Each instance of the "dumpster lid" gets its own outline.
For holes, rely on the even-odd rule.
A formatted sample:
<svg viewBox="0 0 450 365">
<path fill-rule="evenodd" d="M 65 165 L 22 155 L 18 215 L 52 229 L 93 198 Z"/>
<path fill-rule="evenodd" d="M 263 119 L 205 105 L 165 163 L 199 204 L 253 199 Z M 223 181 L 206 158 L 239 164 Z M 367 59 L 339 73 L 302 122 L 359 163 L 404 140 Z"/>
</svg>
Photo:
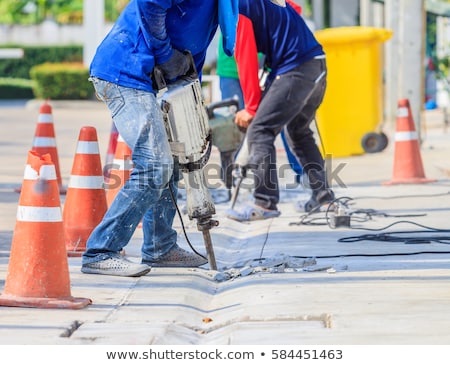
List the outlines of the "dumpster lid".
<svg viewBox="0 0 450 365">
<path fill-rule="evenodd" d="M 346 27 L 335 27 L 323 29 L 316 31 L 315 35 L 320 43 L 323 45 L 334 44 L 338 44 L 358 42 L 376 41 L 383 42 L 391 38 L 393 34 L 392 30 L 384 28 L 361 26 L 348 26 Z"/>
</svg>

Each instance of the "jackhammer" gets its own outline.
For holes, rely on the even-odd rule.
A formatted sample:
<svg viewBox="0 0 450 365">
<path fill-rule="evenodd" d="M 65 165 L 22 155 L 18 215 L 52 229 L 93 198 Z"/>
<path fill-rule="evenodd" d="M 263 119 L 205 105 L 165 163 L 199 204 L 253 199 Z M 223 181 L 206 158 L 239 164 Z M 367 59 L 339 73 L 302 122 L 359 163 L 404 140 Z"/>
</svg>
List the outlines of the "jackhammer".
<svg viewBox="0 0 450 365">
<path fill-rule="evenodd" d="M 217 270 L 217 266 L 210 234 L 210 229 L 219 225 L 218 221 L 211 218 L 215 213 L 215 206 L 206 184 L 203 169 L 209 159 L 212 147 L 208 118 L 202 95 L 201 85 L 192 55 L 188 52 L 184 52 L 190 59 L 191 67 L 187 74 L 172 83 L 166 83 L 161 70 L 156 66 L 153 75 L 154 86 L 158 91 L 157 97 L 160 104 L 171 149 L 174 156 L 178 158 L 186 189 L 186 204 L 188 216 L 191 220 L 196 219 L 198 230 L 202 232 L 208 260 L 211 270 Z"/>
<path fill-rule="evenodd" d="M 234 98 L 229 98 L 209 104 L 206 108 L 209 120 L 209 124 L 212 136 L 212 144 L 220 151 L 221 169 L 221 178 L 225 185 L 228 195 L 226 201 L 231 200 L 231 192 L 233 185 L 233 179 L 232 172 L 234 164 L 234 158 L 236 153 L 242 142 L 243 134 L 239 129 L 237 125 L 234 121 L 236 113 L 239 107 L 239 101 Z"/>
</svg>

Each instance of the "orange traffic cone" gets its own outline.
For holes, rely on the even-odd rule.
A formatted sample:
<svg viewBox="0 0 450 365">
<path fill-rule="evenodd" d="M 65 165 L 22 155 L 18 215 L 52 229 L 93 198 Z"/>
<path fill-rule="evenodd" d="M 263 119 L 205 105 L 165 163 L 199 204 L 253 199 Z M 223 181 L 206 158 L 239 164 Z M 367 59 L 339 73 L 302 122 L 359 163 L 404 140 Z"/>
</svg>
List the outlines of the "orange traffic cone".
<svg viewBox="0 0 450 365">
<path fill-rule="evenodd" d="M 66 248 L 69 256 L 81 256 L 86 249 L 86 242 L 92 231 L 100 222 L 107 209 L 107 204 L 105 191 L 103 185 L 103 177 L 96 128 L 87 126 L 81 128 L 76 152 L 64 206 L 63 215 Z"/>
<path fill-rule="evenodd" d="M 402 99 L 398 101 L 397 121 L 395 137 L 395 148 L 394 157 L 393 176 L 392 180 L 384 183 L 384 185 L 403 184 L 409 183 L 413 184 L 434 182 L 437 179 L 427 179 L 424 172 L 418 139 L 408 99 Z"/>
<path fill-rule="evenodd" d="M 112 202 L 115 198 L 118 192 L 123 186 L 128 179 L 131 173 L 133 166 L 132 160 L 131 158 L 132 152 L 119 133 L 117 141 L 117 145 L 114 158 L 113 163 L 110 170 L 110 175 L 108 181 L 106 185 L 106 193 L 108 208 Z"/>
<path fill-rule="evenodd" d="M 8 271 L 6 278 L 4 291 L 0 296 L 0 306 L 19 307 L 59 308 L 77 309 L 82 308 L 92 303 L 90 299 L 82 298 L 75 298 L 71 296 L 68 263 L 64 242 L 64 236 L 62 216 L 55 167 L 51 160 L 50 154 L 40 155 L 34 151 L 29 151 L 27 163 L 25 170 L 23 186 L 19 200 L 16 224 L 13 236 Z"/>
<path fill-rule="evenodd" d="M 119 135 L 117 128 L 115 126 L 114 121 L 112 124 L 109 142 L 105 160 L 105 163 L 103 173 L 106 182 L 108 181 L 111 171 L 111 165 L 113 164 L 115 153 L 117 146 L 118 135 Z"/>
<path fill-rule="evenodd" d="M 60 194 L 66 194 L 66 189 L 62 185 L 62 179 L 59 164 L 59 160 L 57 148 L 53 121 L 52 108 L 46 101 L 41 106 L 39 111 L 38 122 L 36 126 L 33 142 L 32 151 L 35 151 L 41 155 L 49 153 L 55 166 L 57 181 L 59 188 Z"/>
</svg>

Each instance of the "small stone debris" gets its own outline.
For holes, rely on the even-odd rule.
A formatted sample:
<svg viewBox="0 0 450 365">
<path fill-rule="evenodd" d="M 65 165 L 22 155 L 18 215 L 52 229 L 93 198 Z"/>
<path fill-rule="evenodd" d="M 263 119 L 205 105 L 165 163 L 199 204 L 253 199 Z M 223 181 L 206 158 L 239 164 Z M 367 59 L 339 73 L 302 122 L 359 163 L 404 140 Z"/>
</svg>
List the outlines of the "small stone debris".
<svg viewBox="0 0 450 365">
<path fill-rule="evenodd" d="M 280 254 L 270 258 L 258 259 L 239 263 L 234 267 L 226 268 L 222 271 L 215 272 L 213 275 L 213 279 L 217 282 L 222 282 L 236 279 L 237 278 L 262 273 L 284 273 L 307 272 L 316 272 L 325 271 L 329 273 L 336 273 L 337 271 L 334 267 L 328 266 L 318 265 L 317 261 L 314 257 L 305 259 L 282 254 Z"/>
</svg>

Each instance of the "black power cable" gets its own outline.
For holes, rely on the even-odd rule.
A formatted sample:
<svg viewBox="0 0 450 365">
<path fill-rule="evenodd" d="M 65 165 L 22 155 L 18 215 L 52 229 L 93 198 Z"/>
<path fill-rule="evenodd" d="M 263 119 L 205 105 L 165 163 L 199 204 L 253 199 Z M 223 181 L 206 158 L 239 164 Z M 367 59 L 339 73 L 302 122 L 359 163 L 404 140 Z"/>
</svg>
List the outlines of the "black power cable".
<svg viewBox="0 0 450 365">
<path fill-rule="evenodd" d="M 191 243 L 186 231 L 182 215 L 177 203 L 177 201 L 173 190 L 170 184 L 169 185 L 169 190 L 173 204 L 176 209 L 179 218 L 181 223 L 183 233 L 188 244 L 192 251 L 199 256 L 206 260 L 208 260 L 207 258 L 196 250 Z"/>
<path fill-rule="evenodd" d="M 338 239 L 338 242 L 382 241 L 383 242 L 402 242 L 406 244 L 429 244 L 431 243 L 450 244 L 450 236 L 445 235 L 445 233 L 450 233 L 450 230 L 434 228 L 410 221 L 401 220 L 380 228 L 348 227 L 354 229 L 373 231 L 383 231 L 390 228 L 394 225 L 404 223 L 413 224 L 425 229 L 416 231 L 394 231 L 375 234 L 365 234 L 357 236 L 346 237 Z M 330 214 L 335 213 L 341 207 L 344 211 L 348 211 L 350 204 L 355 198 L 346 197 L 342 197 L 335 200 L 329 204 L 324 217 L 318 217 L 310 218 L 311 214 L 316 214 L 317 210 L 312 211 L 307 214 L 302 216 L 299 222 L 291 222 L 290 225 L 327 225 L 331 228 L 336 228 L 330 222 Z M 425 214 L 411 214 L 395 215 L 382 212 L 372 209 L 358 209 L 344 214 L 349 216 L 354 220 L 361 222 L 370 220 L 375 216 L 400 218 L 401 217 L 418 217 L 427 215 Z M 408 195 L 400 196 L 380 197 L 380 199 L 411 198 L 447 196 L 450 192 L 427 195 Z M 360 197 L 356 199 L 376 199 L 377 197 Z M 438 253 L 447 253 L 445 252 L 435 252 Z"/>
</svg>

